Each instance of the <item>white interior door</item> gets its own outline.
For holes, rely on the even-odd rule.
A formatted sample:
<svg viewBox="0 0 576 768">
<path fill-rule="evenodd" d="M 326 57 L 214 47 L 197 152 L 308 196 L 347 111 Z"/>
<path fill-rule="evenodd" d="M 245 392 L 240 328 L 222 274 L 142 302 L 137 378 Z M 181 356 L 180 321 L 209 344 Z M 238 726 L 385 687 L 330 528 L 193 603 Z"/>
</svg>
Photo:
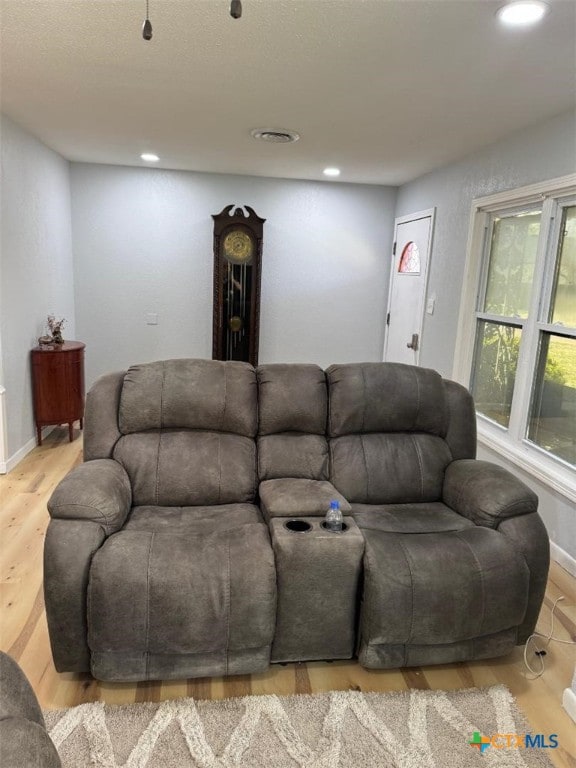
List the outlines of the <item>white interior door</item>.
<svg viewBox="0 0 576 768">
<path fill-rule="evenodd" d="M 434 215 L 435 209 L 429 210 L 396 219 L 389 296 L 384 352 L 384 361 L 412 364 L 418 364 L 421 341 L 426 295 L 428 268 L 432 239 Z"/>
</svg>

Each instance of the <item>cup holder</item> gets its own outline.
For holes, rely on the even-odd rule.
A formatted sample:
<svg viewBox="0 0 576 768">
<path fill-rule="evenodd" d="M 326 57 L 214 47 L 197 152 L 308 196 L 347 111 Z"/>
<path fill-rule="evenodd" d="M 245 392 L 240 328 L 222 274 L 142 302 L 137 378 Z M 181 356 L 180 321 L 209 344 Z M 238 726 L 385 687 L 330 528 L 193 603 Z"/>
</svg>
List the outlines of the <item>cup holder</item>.
<svg viewBox="0 0 576 768">
<path fill-rule="evenodd" d="M 312 528 L 311 524 L 303 520 L 293 519 L 295 520 L 290 520 L 284 523 L 284 527 L 291 532 L 298 533 L 302 533 L 309 532 Z"/>
<path fill-rule="evenodd" d="M 342 529 L 338 531 L 333 530 L 329 528 L 328 527 L 325 520 L 321 523 L 321 527 L 325 530 L 332 533 L 336 533 L 339 534 L 344 533 L 348 530 L 349 526 L 344 521 L 342 524 Z"/>
</svg>

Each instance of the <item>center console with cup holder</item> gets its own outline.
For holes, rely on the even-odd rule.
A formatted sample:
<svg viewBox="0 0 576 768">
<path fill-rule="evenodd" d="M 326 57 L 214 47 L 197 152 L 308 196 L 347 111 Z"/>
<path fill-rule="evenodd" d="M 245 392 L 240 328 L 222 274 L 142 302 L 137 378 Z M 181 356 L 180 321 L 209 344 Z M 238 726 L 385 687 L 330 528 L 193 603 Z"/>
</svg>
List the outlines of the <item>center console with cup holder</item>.
<svg viewBox="0 0 576 768">
<path fill-rule="evenodd" d="M 270 520 L 269 524 L 276 565 L 278 595 L 275 638 L 271 654 L 271 662 L 285 662 L 305 660 L 327 660 L 353 658 L 355 651 L 355 628 L 357 620 L 358 593 L 364 549 L 364 539 L 358 527 L 351 517 L 345 518 L 342 531 L 325 530 L 322 517 L 309 517 L 294 519 L 277 517 Z"/>
</svg>

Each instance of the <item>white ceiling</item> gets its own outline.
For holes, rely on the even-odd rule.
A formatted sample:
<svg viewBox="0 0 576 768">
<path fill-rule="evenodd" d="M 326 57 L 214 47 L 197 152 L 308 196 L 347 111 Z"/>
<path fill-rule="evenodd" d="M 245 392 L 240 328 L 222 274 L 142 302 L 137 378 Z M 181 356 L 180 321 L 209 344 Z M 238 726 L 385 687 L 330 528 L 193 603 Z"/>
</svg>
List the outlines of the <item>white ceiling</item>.
<svg viewBox="0 0 576 768">
<path fill-rule="evenodd" d="M 140 38 L 146 0 L 1 0 L 1 110 L 70 160 L 142 166 L 141 151 L 157 152 L 164 168 L 320 180 L 324 166 L 336 165 L 342 169 L 341 181 L 398 185 L 574 105 L 576 88 L 576 1 L 548 0 L 551 10 L 540 25 L 527 29 L 504 29 L 494 16 L 501 0 L 243 0 L 243 18 L 229 17 L 229 0 L 149 0 L 155 38 L 148 43 Z M 302 134 L 299 143 L 271 146 L 251 139 L 250 130 L 255 127 L 292 129 Z"/>
</svg>

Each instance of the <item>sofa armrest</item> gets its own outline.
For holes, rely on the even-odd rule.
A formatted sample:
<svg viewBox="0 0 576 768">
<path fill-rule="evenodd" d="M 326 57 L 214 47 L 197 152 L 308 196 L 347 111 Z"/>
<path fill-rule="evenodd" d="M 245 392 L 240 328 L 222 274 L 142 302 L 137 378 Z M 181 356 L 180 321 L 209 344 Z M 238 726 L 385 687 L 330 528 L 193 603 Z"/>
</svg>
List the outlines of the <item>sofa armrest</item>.
<svg viewBox="0 0 576 768">
<path fill-rule="evenodd" d="M 332 500 L 338 500 L 343 514 L 349 513 L 351 509 L 350 504 L 336 489 L 330 482 L 297 478 L 280 478 L 282 479 L 267 480 L 260 483 L 259 492 L 262 510 L 267 520 L 274 517 L 319 516 L 324 515 L 330 506 Z"/>
<path fill-rule="evenodd" d="M 528 600 L 524 620 L 518 628 L 517 644 L 525 643 L 534 630 L 538 619 L 546 588 L 550 561 L 550 546 L 547 531 L 539 515 L 536 513 L 503 520 L 498 529 L 499 533 L 507 537 L 522 554 L 529 571 L 529 585 Z"/>
<path fill-rule="evenodd" d="M 443 487 L 443 501 L 456 512 L 469 519 L 477 525 L 496 529 L 502 521 L 506 519 L 537 512 L 538 498 L 535 493 L 508 471 L 496 464 L 479 460 L 458 460 L 451 463 L 446 470 Z"/>
<path fill-rule="evenodd" d="M 82 464 L 68 473 L 55 489 L 48 503 L 48 510 L 53 519 L 83 520 L 99 524 L 108 536 L 120 529 L 124 523 L 131 508 L 132 498 L 131 486 L 127 473 L 119 463 L 110 459 L 99 459 Z"/>
</svg>

